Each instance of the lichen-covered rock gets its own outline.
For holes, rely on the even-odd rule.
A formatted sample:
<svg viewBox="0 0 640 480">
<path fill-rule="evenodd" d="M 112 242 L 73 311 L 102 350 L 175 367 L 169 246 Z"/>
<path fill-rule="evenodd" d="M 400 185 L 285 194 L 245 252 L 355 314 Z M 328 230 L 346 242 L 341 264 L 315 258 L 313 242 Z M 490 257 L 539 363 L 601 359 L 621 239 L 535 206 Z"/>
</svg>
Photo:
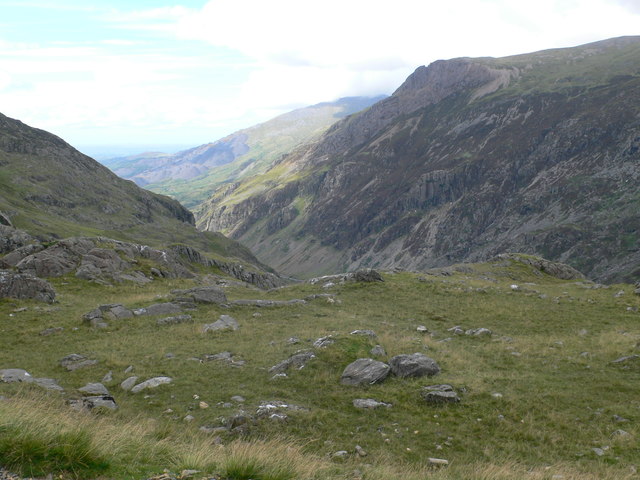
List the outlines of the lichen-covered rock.
<svg viewBox="0 0 640 480">
<path fill-rule="evenodd" d="M 224 330 L 238 330 L 239 326 L 238 322 L 232 317 L 228 315 L 221 315 L 217 321 L 210 324 L 205 324 L 203 327 L 203 333 Z"/>
<path fill-rule="evenodd" d="M 388 375 L 390 371 L 390 367 L 385 363 L 368 358 L 362 358 L 353 362 L 346 367 L 341 377 L 341 383 L 345 385 L 353 385 L 351 386 L 372 384 L 382 382 Z"/>
<path fill-rule="evenodd" d="M 451 385 L 445 384 L 438 385 L 424 386 L 421 393 L 423 398 L 427 403 L 436 404 L 459 403 L 460 399 L 457 393 Z"/>
<path fill-rule="evenodd" d="M 44 280 L 25 273 L 17 273 L 7 270 L 0 270 L 0 298 L 6 297 L 20 299 L 33 299 L 48 303 L 55 302 L 56 294 L 53 288 L 48 282 Z"/>
<path fill-rule="evenodd" d="M 172 378 L 164 376 L 160 376 L 158 377 L 154 377 L 134 386 L 131 390 L 132 393 L 138 393 L 143 390 L 148 389 L 156 388 L 162 385 L 172 383 Z"/>
</svg>

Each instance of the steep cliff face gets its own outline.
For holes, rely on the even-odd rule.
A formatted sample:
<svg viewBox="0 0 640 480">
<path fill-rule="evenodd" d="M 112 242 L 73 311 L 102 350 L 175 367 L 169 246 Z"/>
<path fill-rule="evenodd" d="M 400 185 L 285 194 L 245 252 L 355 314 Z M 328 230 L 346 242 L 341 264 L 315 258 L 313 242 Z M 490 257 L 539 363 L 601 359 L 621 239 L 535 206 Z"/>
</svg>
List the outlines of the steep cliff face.
<svg viewBox="0 0 640 480">
<path fill-rule="evenodd" d="M 418 68 L 392 96 L 333 126 L 320 141 L 288 156 L 279 165 L 280 177 L 270 185 L 253 178 L 255 194 L 238 196 L 233 193 L 244 189 L 242 184 L 213 198 L 200 215 L 198 224 L 212 230 L 223 230 L 246 243 L 261 259 L 289 273 L 301 275 L 367 266 L 419 269 L 456 262 L 483 259 L 505 251 L 521 251 L 568 263 L 599 280 L 636 279 L 640 273 L 640 37 L 627 37 L 583 46 L 499 59 L 456 59 Z"/>
</svg>

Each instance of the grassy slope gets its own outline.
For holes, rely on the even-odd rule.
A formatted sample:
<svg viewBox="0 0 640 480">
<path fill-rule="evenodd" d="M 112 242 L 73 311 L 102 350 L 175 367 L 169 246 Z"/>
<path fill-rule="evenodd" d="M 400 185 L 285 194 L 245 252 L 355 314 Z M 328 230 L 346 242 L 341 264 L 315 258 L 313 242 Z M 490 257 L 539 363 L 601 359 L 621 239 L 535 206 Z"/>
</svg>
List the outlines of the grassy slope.
<svg viewBox="0 0 640 480">
<path fill-rule="evenodd" d="M 640 459 L 637 441 L 640 403 L 635 386 L 640 379 L 640 364 L 616 365 L 610 361 L 633 353 L 640 338 L 637 310 L 640 300 L 627 285 L 603 289 L 534 275 L 522 265 L 502 266 L 495 264 L 476 266 L 473 273 L 426 277 L 424 282 L 411 273 L 386 274 L 384 284 L 349 284 L 328 289 L 338 295 L 336 304 L 319 298 L 309 304 L 271 309 L 240 308 L 200 307 L 194 314 L 195 324 L 157 327 L 153 319 L 138 317 L 96 332 L 81 324 L 80 315 L 100 303 L 121 302 L 128 306 L 149 304 L 174 287 L 188 286 L 188 281 L 164 280 L 145 287 L 117 286 L 109 289 L 65 277 L 55 281 L 60 303 L 52 307 L 5 299 L 0 302 L 0 368 L 24 368 L 37 377 L 55 377 L 70 394 L 87 382 L 97 382 L 109 369 L 115 373 L 111 389 L 121 409 L 101 418 L 62 415 L 50 428 L 55 435 L 78 430 L 96 462 L 78 472 L 89 477 L 100 472 L 108 478 L 139 478 L 152 472 L 190 467 L 235 478 L 351 478 L 355 468 L 364 473 L 364 478 L 424 478 L 427 457 L 447 458 L 452 465 L 432 478 L 550 478 L 555 474 L 570 478 L 626 478 Z M 433 379 L 389 379 L 383 384 L 358 388 L 339 385 L 340 373 L 349 362 L 366 355 L 375 342 L 384 345 L 389 356 L 402 353 L 424 352 L 438 361 L 443 372 Z M 224 406 L 234 394 L 246 397 L 245 411 L 252 414 L 261 401 L 280 400 L 309 408 L 310 412 L 292 412 L 287 422 L 260 421 L 241 442 L 224 436 L 225 447 L 211 447 L 211 437 L 197 432 L 200 425 L 216 425 L 241 409 L 240 405 Z M 0 403 L 0 465 L 10 460 L 2 445 L 22 421 L 25 435 L 44 421 L 25 400 Z M 285 379 L 271 380 L 267 369 L 300 348 L 310 348 L 312 339 L 331 333 L 338 343 L 318 352 L 318 359 Z M 420 386 L 444 382 L 466 390 L 461 405 L 437 408 L 421 402 Z M 175 384 L 137 395 L 125 393 L 118 387 L 129 364 L 141 378 L 169 374 Z M 326 291 L 322 287 L 304 284 L 264 293 L 236 287 L 227 292 L 231 298 L 289 299 Z M 198 328 L 223 313 L 233 315 L 242 326 L 239 331 L 202 335 Z M 99 360 L 98 366 L 67 373 L 56 362 L 69 353 L 83 353 Z M 190 358 L 229 350 L 248 363 L 239 369 L 217 362 L 198 363 Z M 443 343 L 453 325 L 490 328 L 495 332 L 492 340 L 457 336 Z M 393 408 L 368 412 L 358 411 L 350 404 L 354 398 L 373 398 L 394 404 Z M 56 402 L 29 388 L 0 384 L 0 394 L 36 396 L 38 402 Z M 376 341 L 348 335 L 355 328 L 371 328 L 379 335 Z M 332 462 L 325 456 L 341 449 L 351 452 L 346 462 Z M 43 337 L 37 333 L 52 325 L 66 328 L 58 335 Z M 433 337 L 416 332 L 418 324 L 437 332 Z M 363 460 L 352 453 L 357 444 L 369 453 Z M 12 461 L 14 468 L 28 467 L 28 458 Z M 632 435 L 627 438 L 611 436 L 620 427 Z M 609 447 L 601 458 L 592 451 L 593 447 Z M 613 414 L 628 418 L 629 423 L 614 423 Z M 289 345 L 287 338 L 298 336 L 302 344 Z M 524 291 L 512 292 L 510 284 L 519 283 Z M 242 460 L 228 460 L 244 448 Z M 243 475 L 238 465 L 256 469 Z M 189 424 L 182 420 L 188 413 L 196 418 Z M 199 401 L 206 401 L 210 408 L 198 408 Z M 627 294 L 613 297 L 620 288 Z M 272 443 L 255 446 L 261 439 Z"/>
</svg>

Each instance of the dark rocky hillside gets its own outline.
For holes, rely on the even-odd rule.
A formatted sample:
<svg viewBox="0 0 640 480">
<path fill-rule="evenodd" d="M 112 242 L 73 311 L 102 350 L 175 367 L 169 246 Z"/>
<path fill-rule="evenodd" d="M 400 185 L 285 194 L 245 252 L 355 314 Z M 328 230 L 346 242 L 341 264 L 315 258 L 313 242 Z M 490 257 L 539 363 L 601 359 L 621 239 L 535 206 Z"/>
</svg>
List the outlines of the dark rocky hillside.
<svg viewBox="0 0 640 480">
<path fill-rule="evenodd" d="M 594 279 L 604 281 L 640 279 L 640 37 L 625 37 L 576 47 L 503 58 L 453 59 L 418 68 L 392 96 L 334 125 L 318 142 L 292 153 L 275 166 L 281 174 L 277 183 L 267 176 L 257 193 L 247 196 L 242 183 L 218 192 L 197 213 L 200 228 L 225 232 L 247 244 L 261 259 L 288 273 L 304 275 L 370 266 L 415 269 L 486 259 L 505 251 L 532 253 L 571 264 Z M 251 179 L 253 185 L 260 183 L 259 177 Z"/>
</svg>

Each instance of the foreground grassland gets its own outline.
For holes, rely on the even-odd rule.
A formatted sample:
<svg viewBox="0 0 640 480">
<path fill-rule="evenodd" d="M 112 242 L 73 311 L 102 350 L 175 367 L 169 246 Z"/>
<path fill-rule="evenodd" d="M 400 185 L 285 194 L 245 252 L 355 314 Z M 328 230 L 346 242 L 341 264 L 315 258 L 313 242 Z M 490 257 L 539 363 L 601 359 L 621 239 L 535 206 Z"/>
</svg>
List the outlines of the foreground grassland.
<svg viewBox="0 0 640 480">
<path fill-rule="evenodd" d="M 492 263 L 463 268 L 451 275 L 385 273 L 385 283 L 350 283 L 332 286 L 301 284 L 267 292 L 236 286 L 227 288 L 228 298 L 294 299 L 320 293 L 336 294 L 330 299 L 319 297 L 304 304 L 273 308 L 202 306 L 191 312 L 195 323 L 159 327 L 152 316 L 112 322 L 107 329 L 93 329 L 82 323 L 81 315 L 103 303 L 121 303 L 130 308 L 159 302 L 171 289 L 194 286 L 193 280 L 158 280 L 144 287 L 121 285 L 106 287 L 63 277 L 54 282 L 59 302 L 51 306 L 21 301 L 0 300 L 0 368 L 23 368 L 36 377 L 55 378 L 66 393 L 45 392 L 33 385 L 0 383 L 0 465 L 28 476 L 61 473 L 64 478 L 146 478 L 168 470 L 178 474 L 184 469 L 200 470 L 193 478 L 264 479 L 610 479 L 637 478 L 635 467 L 640 468 L 640 395 L 640 358 L 612 364 L 617 358 L 640 354 L 640 299 L 629 284 L 600 288 L 588 282 L 563 281 L 534 272 L 524 265 Z M 369 350 L 378 343 L 386 349 L 384 361 L 396 354 L 421 352 L 437 360 L 443 372 L 432 378 L 406 379 L 390 377 L 383 383 L 361 388 L 340 385 L 341 371 L 355 359 L 370 356 Z M 89 382 L 99 382 L 111 370 L 114 380 L 107 384 L 120 409 L 80 414 L 64 404 L 67 398 L 81 398 L 77 389 Z M 285 411 L 287 420 L 258 419 L 242 434 L 201 432 L 200 427 L 219 427 L 241 410 L 254 417 L 260 403 L 280 401 L 305 408 Z M 299 350 L 312 348 L 314 339 L 332 334 L 335 344 L 315 351 L 317 357 L 300 370 L 291 369 L 286 378 L 275 378 L 267 369 Z M 459 405 L 428 406 L 420 396 L 421 386 L 448 383 L 462 393 Z M 123 391 L 118 385 L 131 374 L 141 377 L 170 376 L 174 383 L 135 394 Z M 202 334 L 201 325 L 215 321 L 222 313 L 235 317 L 240 330 Z M 96 365 L 67 373 L 58 360 L 74 352 L 99 360 Z M 475 338 L 446 331 L 457 324 L 465 329 L 484 327 L 494 332 L 490 338 Z M 371 398 L 394 405 L 388 409 L 358 410 L 351 403 L 357 398 Z M 231 351 L 239 366 L 222 361 L 200 361 L 205 355 Z M 373 329 L 378 338 L 349 335 L 355 329 Z M 429 467 L 429 456 L 449 460 L 448 467 Z M 64 327 L 57 335 L 41 336 L 39 332 L 48 327 Z M 331 456 L 340 450 L 349 452 L 344 459 Z M 367 453 L 363 458 L 354 451 L 357 444 Z M 244 402 L 233 401 L 232 396 L 244 396 Z"/>
</svg>

